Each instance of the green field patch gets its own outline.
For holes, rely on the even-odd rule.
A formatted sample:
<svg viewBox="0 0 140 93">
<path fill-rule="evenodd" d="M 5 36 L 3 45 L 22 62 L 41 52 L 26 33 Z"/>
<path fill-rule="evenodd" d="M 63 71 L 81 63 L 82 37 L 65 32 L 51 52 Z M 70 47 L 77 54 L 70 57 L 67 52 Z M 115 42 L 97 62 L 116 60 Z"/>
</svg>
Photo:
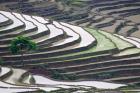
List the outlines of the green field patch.
<svg viewBox="0 0 140 93">
<path fill-rule="evenodd" d="M 135 54 L 139 54 L 140 53 L 140 49 L 138 48 L 131 48 L 133 49 L 128 49 L 121 52 L 117 54 L 112 55 L 114 56 L 122 56 Z"/>
<path fill-rule="evenodd" d="M 92 47 L 93 48 L 87 49 L 89 50 L 74 53 L 63 55 L 65 56 L 56 56 L 59 57 L 65 57 L 79 55 L 89 53 L 95 53 L 93 52 L 97 53 L 96 52 L 104 51 L 108 50 L 109 51 L 116 48 L 117 47 L 113 44 L 115 43 L 111 43 L 113 42 L 111 41 L 103 35 L 101 34 L 97 31 L 93 29 L 87 28 L 85 28 L 85 30 L 95 37 L 97 41 L 97 45 Z"/>
<path fill-rule="evenodd" d="M 103 31 L 98 31 L 101 33 L 111 40 L 112 41 L 113 41 L 118 49 L 121 50 L 128 48 L 134 47 L 134 45 L 126 41 L 122 40 L 122 39 L 111 34 L 107 32 Z"/>
</svg>

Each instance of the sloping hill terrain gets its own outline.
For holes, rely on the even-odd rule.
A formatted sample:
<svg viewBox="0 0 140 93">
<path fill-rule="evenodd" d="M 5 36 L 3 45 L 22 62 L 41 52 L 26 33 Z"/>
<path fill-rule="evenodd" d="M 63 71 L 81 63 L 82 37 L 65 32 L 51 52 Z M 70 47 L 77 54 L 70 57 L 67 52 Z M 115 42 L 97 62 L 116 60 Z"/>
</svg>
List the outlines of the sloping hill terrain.
<svg viewBox="0 0 140 93">
<path fill-rule="evenodd" d="M 101 88 L 105 89 L 109 88 L 113 89 L 125 85 L 119 84 L 107 83 L 103 82 L 93 81 L 81 81 L 73 82 L 59 81 L 51 80 L 50 78 L 38 75 L 35 75 L 25 70 L 21 69 L 15 69 L 7 67 L 1 67 L 0 82 L 1 85 L 0 90 L 4 90 L 3 91 L 2 93 L 23 93 L 21 92 L 28 93 L 34 93 L 33 91 L 37 91 L 35 93 L 53 93 L 48 91 L 66 89 L 74 89 L 73 92 L 71 92 L 69 93 L 74 93 L 74 91 L 76 91 L 80 90 L 80 88 L 87 91 L 88 89 L 92 89 L 93 92 L 94 90 L 95 92 L 96 88 Z M 100 87 L 99 85 L 101 84 L 105 86 Z M 106 87 L 107 86 L 109 87 Z"/>
<path fill-rule="evenodd" d="M 140 4 L 139 0 L 114 0 L 56 0 L 42 1 L 44 0 L 36 1 L 28 0 L 28 2 L 24 1 L 19 2 L 5 3 L 1 5 L 3 10 L 13 11 L 23 13 L 35 15 L 37 15 L 49 18 L 54 20 L 72 23 L 73 24 L 86 27 L 95 28 L 101 29 L 111 33 L 116 33 L 120 34 L 124 36 L 131 36 L 140 38 L 139 33 L 140 25 L 139 27 L 140 22 L 139 17 L 139 2 Z"/>
<path fill-rule="evenodd" d="M 125 1 L 125 5 L 122 5 L 124 1 L 114 1 L 106 0 L 103 4 L 103 0 L 98 2 L 90 1 L 78 1 L 69 6 L 67 5 L 61 6 L 64 4 L 60 2 L 56 3 L 51 1 L 50 0 L 48 4 L 44 3 L 47 1 L 31 2 L 12 2 L 10 6 L 9 3 L 4 3 L 2 8 L 7 10 L 9 9 L 15 11 L 13 12 L 0 11 L 0 56 L 2 60 L 1 65 L 1 73 L 0 77 L 2 88 L 13 87 L 23 86 L 20 91 L 35 91 L 39 89 L 50 91 L 46 87 L 51 83 L 48 81 L 55 82 L 50 90 L 68 87 L 72 86 L 73 88 L 77 88 L 73 85 L 78 85 L 78 88 L 82 86 L 87 86 L 99 88 L 116 88 L 123 85 L 117 84 L 108 83 L 109 85 L 107 87 L 106 83 L 98 82 L 99 81 L 118 83 L 134 85 L 138 85 L 140 80 L 139 67 L 140 57 L 139 59 L 140 49 L 139 23 L 127 18 L 131 16 L 132 17 L 139 14 L 136 13 L 129 16 L 125 16 L 126 18 L 120 17 L 123 15 L 129 15 L 129 11 L 135 11 L 139 7 L 138 0 L 136 0 L 133 5 L 131 0 Z M 27 53 L 25 52 L 22 58 L 23 60 L 21 63 L 21 55 L 13 55 L 9 50 L 10 43 L 13 39 L 20 35 L 26 37 L 30 37 L 32 41 L 36 43 L 38 48 L 36 51 Z M 60 80 L 64 80 L 79 81 L 79 82 L 57 82 L 50 79 L 49 78 Z M 91 3 L 91 6 L 86 8 L 84 7 L 85 5 Z M 85 11 L 79 12 L 81 7 L 82 6 Z M 93 81 L 90 85 L 89 80 Z M 103 84 L 102 86 L 98 86 L 98 84 Z M 10 88 L 14 92 L 19 90 L 14 90 Z M 131 10 L 130 6 L 134 5 Z M 57 21 L 50 20 L 51 18 Z M 23 12 L 20 14 L 16 12 Z M 31 14 L 33 15 L 27 15 L 27 13 Z M 71 6 L 75 6 L 72 9 Z M 121 2 L 122 4 L 117 4 Z M 40 6 L 44 4 L 45 6 Z M 80 82 L 81 80 L 85 82 Z M 25 87 L 29 86 L 29 88 Z"/>
<path fill-rule="evenodd" d="M 96 30 L 88 28 L 84 28 L 65 23 L 63 22 L 51 21 L 42 17 L 32 16 L 10 12 L 0 11 L 1 17 L 6 18 L 0 23 L 3 25 L 0 32 L 1 34 L 0 38 L 1 38 L 0 54 L 3 61 L 2 66 L 10 66 L 18 68 L 22 68 L 29 71 L 27 74 L 24 70 L 22 77 L 24 78 L 17 77 L 16 73 L 20 70 L 14 70 L 15 72 L 11 70 L 7 72 L 4 76 L 2 75 L 1 79 L 7 80 L 4 82 L 7 82 L 15 85 L 15 82 L 11 80 L 15 77 L 21 79 L 18 81 L 22 81 L 26 78 L 29 72 L 35 74 L 40 74 L 44 76 L 48 76 L 48 71 L 60 71 L 59 74 L 63 76 L 75 76 L 74 80 L 94 80 L 114 82 L 120 83 L 131 84 L 139 83 L 139 73 L 138 75 L 139 69 L 138 65 L 139 63 L 139 55 L 140 49 L 139 51 L 140 45 L 138 38 L 130 37 L 127 38 L 120 35 L 115 34 L 111 34 L 107 32 L 99 30 Z M 25 53 L 23 57 L 24 60 L 21 62 L 21 55 L 12 55 L 9 51 L 9 42 L 18 35 L 22 35 L 26 37 L 30 37 L 34 42 L 36 42 L 39 47 L 37 51 L 29 53 Z M 25 82 L 34 83 L 34 81 L 31 75 L 27 77 L 30 77 L 28 81 Z M 11 79 L 6 79 L 9 75 Z M 49 74 L 50 78 L 53 75 Z M 20 73 L 19 76 L 23 73 Z M 42 73 L 39 72 L 42 71 Z"/>
<path fill-rule="evenodd" d="M 71 67 L 73 64 L 75 59 L 76 60 L 80 62 L 81 58 L 83 58 L 83 60 L 88 60 L 89 56 L 97 58 L 101 55 L 98 54 L 103 54 L 104 57 L 111 56 L 111 53 L 116 53 L 114 52 L 118 51 L 114 43 L 109 39 L 96 30 L 85 28 L 85 29 L 80 27 L 61 22 L 51 21 L 42 17 L 25 15 L 26 14 L 20 14 L 12 12 L 10 12 L 0 11 L 1 19 L 1 32 L 0 30 L 1 36 L 0 35 L 1 40 L 1 44 L 0 49 L 1 58 L 3 61 L 1 64 L 1 72 L 0 76 L 1 84 L 1 89 L 7 91 L 7 93 L 17 91 L 15 92 L 24 91 L 31 91 L 41 89 L 48 91 L 50 90 L 68 87 L 75 87 L 75 85 L 78 87 L 86 86 L 90 88 L 94 87 L 101 88 L 116 88 L 120 86 L 124 86 L 121 84 L 117 84 L 107 83 L 95 81 L 79 81 L 79 78 L 75 77 L 76 82 L 62 82 L 54 81 L 46 77 L 51 76 L 53 79 L 52 75 L 55 73 L 47 74 L 49 70 L 54 68 L 54 65 L 57 66 L 61 67 L 65 65 L 65 60 L 70 60 L 68 61 L 72 62 Z M 13 38 L 14 38 L 19 35 L 22 35 L 26 37 L 30 37 L 33 41 L 37 43 L 37 46 L 39 46 L 39 48 L 36 52 L 26 53 L 23 57 L 24 59 L 21 63 L 20 59 L 20 55 L 12 55 L 9 51 L 9 44 Z M 127 47 L 131 48 L 135 47 L 135 46 L 126 42 L 127 46 Z M 98 84 L 102 84 L 104 85 L 108 84 L 108 87 L 102 86 L 98 86 Z M 103 43 L 99 43 L 103 39 L 104 39 L 106 43 L 102 44 Z M 63 65 L 59 66 L 61 61 Z M 50 86 L 50 88 L 49 88 L 45 86 Z M 49 46 L 47 44 L 51 43 Z M 105 45 L 107 47 L 102 47 Z M 22 69 L 17 69 L 19 68 L 24 68 Z M 3 66 L 7 66 L 8 67 L 3 67 Z M 15 69 L 12 67 L 16 67 Z M 61 77 L 61 73 L 59 73 L 60 75 Z M 9 90 L 5 89 L 9 88 Z M 78 79 L 79 82 L 77 82 Z M 84 56 L 86 57 L 81 57 Z M 55 68 L 58 69 L 60 68 Z M 53 71 L 55 70 L 50 70 Z"/>
</svg>

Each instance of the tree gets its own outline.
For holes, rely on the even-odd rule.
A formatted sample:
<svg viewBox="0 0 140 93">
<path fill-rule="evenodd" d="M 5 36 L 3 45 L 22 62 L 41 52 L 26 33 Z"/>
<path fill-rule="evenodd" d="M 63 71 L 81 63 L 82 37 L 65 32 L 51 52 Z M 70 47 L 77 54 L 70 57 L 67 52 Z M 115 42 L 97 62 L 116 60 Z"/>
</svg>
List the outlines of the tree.
<svg viewBox="0 0 140 93">
<path fill-rule="evenodd" d="M 21 61 L 23 64 L 23 54 L 30 51 L 36 50 L 37 46 L 35 42 L 31 41 L 30 38 L 21 36 L 19 36 L 14 39 L 12 41 L 10 45 L 10 49 L 13 55 L 14 54 L 21 54 Z"/>
</svg>

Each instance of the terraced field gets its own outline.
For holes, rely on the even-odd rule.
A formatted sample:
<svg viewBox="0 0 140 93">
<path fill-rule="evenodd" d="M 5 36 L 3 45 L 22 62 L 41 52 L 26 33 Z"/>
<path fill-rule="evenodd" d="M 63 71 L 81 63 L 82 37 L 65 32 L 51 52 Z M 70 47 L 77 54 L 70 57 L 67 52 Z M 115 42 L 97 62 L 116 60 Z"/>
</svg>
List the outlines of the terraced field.
<svg viewBox="0 0 140 93">
<path fill-rule="evenodd" d="M 140 27 L 139 25 L 140 23 L 139 16 L 140 18 L 139 14 L 140 6 L 139 8 L 140 3 L 139 0 L 114 0 L 77 0 L 70 3 L 70 1 L 60 0 L 59 2 L 59 0 L 55 2 L 55 0 L 53 1 L 45 1 L 41 0 L 37 2 L 33 2 L 32 0 L 28 1 L 20 2 L 13 2 L 9 4 L 7 3 L 5 3 L 1 5 L 2 9 L 6 10 L 11 11 L 19 12 L 28 14 L 37 15 L 49 18 L 57 21 L 66 22 L 72 23 L 72 24 L 85 27 L 96 28 L 112 33 L 116 33 L 120 34 L 124 36 L 131 36 L 139 38 L 139 31 Z"/>
<path fill-rule="evenodd" d="M 18 2 L 11 3 L 16 6 L 10 6 L 6 3 L 4 7 L 12 10 L 17 12 L 12 12 L 0 11 L 0 58 L 4 61 L 0 63 L 1 67 L 0 80 L 1 89 L 7 88 L 11 87 L 9 91 L 17 92 L 22 91 L 35 91 L 41 89 L 46 91 L 55 90 L 61 88 L 74 88 L 85 87 L 93 88 L 91 87 L 102 88 L 106 89 L 110 88 L 114 89 L 127 84 L 135 85 L 140 83 L 140 75 L 139 71 L 140 63 L 140 44 L 139 25 L 138 21 L 133 20 L 128 18 L 138 15 L 138 13 L 133 13 L 139 10 L 139 0 L 133 1 L 129 0 L 121 1 L 123 0 L 115 1 L 107 0 L 103 2 L 99 0 L 99 2 L 89 1 L 84 4 L 90 3 L 94 4 L 87 8 L 88 11 L 76 12 L 80 10 L 78 9 L 72 11 L 71 7 L 60 6 L 53 2 L 51 2 L 42 7 L 34 2 L 27 3 L 27 2 Z M 20 35 L 26 37 L 30 37 L 32 41 L 36 43 L 38 48 L 36 51 L 23 54 L 23 60 L 21 63 L 21 55 L 13 55 L 9 50 L 10 43 L 13 39 Z M 53 75 L 56 70 L 59 76 L 75 76 L 73 82 L 68 82 L 54 81 L 50 79 Z M 40 1 L 39 3 L 43 4 L 46 1 Z M 30 9 L 22 9 L 26 7 L 30 7 Z M 33 15 L 27 15 L 28 12 Z M 24 5 L 19 7 L 18 4 Z M 133 12 L 132 15 L 128 12 Z M 99 84 L 104 84 L 100 87 Z M 104 83 L 106 82 L 113 82 L 111 83 Z M 121 83 L 119 84 L 112 84 L 114 83 Z M 51 18 L 56 21 L 50 20 Z M 49 7 L 47 9 L 43 7 Z M 76 5 L 79 3 L 75 3 Z M 125 17 L 121 18 L 125 15 Z M 21 12 L 23 13 L 16 13 Z"/>
<path fill-rule="evenodd" d="M 26 82 L 33 84 L 35 83 L 34 79 L 30 76 L 28 76 L 29 72 L 32 73 L 37 74 L 39 73 L 35 73 L 33 68 L 38 68 L 43 65 L 47 66 L 44 71 L 45 73 L 49 70 L 61 70 L 66 72 L 61 72 L 58 74 L 65 75 L 76 75 L 77 80 L 95 80 L 122 83 L 128 84 L 139 83 L 139 80 L 137 80 L 139 77 L 138 70 L 140 47 L 140 43 L 138 38 L 130 37 L 124 37 L 120 35 L 115 34 L 111 34 L 107 32 L 99 30 L 96 30 L 88 28 L 84 28 L 65 23 L 63 22 L 51 21 L 42 17 L 25 15 L 11 12 L 0 11 L 1 17 L 6 18 L 0 23 L 3 25 L 0 32 L 1 34 L 1 45 L 0 50 L 1 48 L 0 54 L 3 61 L 2 66 L 7 66 L 25 69 L 29 71 L 24 71 L 17 76 L 16 74 L 22 71 L 14 69 L 14 71 L 10 70 L 6 71 L 4 77 L 2 74 L 1 79 L 5 81 L 12 84 L 21 84 L 17 81 L 13 81 L 13 79 L 18 79 L 23 82 L 25 80 L 24 77 L 26 78 Z M 37 51 L 30 53 L 25 53 L 23 57 L 23 62 L 21 63 L 20 59 L 21 59 L 20 55 L 12 55 L 9 51 L 9 42 L 18 35 L 22 35 L 26 37 L 30 37 L 34 42 L 36 42 L 39 47 Z M 130 82 L 131 77 L 136 79 Z M 132 69 L 127 70 L 127 68 L 132 66 Z M 45 76 L 47 76 L 47 74 L 40 73 Z M 119 71 L 123 71 L 123 74 L 119 72 Z M 10 76 L 12 78 L 5 79 Z M 31 77 L 27 79 L 26 76 Z M 23 77 L 24 78 L 20 78 L 20 76 Z"/>
</svg>

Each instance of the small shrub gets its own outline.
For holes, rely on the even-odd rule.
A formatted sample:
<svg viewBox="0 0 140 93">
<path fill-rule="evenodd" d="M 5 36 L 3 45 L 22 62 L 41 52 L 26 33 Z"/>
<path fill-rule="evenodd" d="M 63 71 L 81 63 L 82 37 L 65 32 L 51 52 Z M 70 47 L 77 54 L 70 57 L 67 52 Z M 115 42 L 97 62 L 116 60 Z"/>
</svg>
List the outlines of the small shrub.
<svg viewBox="0 0 140 93">
<path fill-rule="evenodd" d="M 125 22 L 124 24 L 123 22 L 119 24 L 115 29 L 115 33 L 118 33 L 121 29 L 121 28 L 125 26 Z"/>
<path fill-rule="evenodd" d="M 3 62 L 2 58 L 0 58 L 0 65 L 2 65 L 4 61 Z"/>
<path fill-rule="evenodd" d="M 76 80 L 76 75 L 69 75 L 61 74 L 59 73 L 64 73 L 66 71 L 58 70 L 51 70 L 51 78 L 57 79 L 60 80 Z"/>
</svg>

